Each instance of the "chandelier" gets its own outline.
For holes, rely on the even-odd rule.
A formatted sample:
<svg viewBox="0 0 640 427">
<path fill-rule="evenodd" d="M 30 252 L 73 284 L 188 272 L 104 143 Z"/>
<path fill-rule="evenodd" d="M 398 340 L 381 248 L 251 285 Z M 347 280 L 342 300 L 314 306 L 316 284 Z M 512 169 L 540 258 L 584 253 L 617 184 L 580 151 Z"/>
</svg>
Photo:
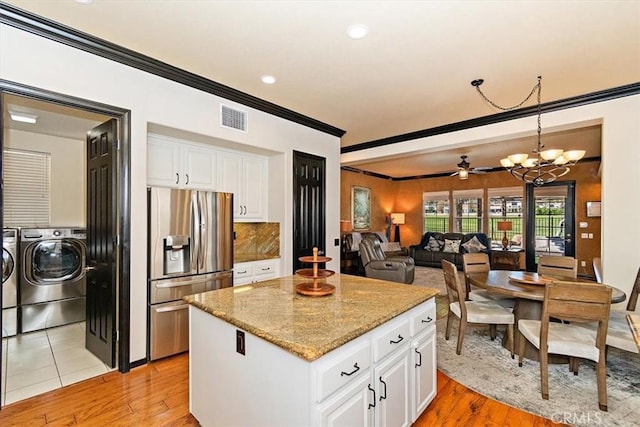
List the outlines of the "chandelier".
<svg viewBox="0 0 640 427">
<path fill-rule="evenodd" d="M 537 91 L 537 143 L 536 148 L 532 150 L 533 156 L 525 153 L 512 154 L 500 160 L 501 165 L 507 169 L 513 176 L 525 182 L 540 186 L 552 182 L 568 173 L 571 167 L 586 155 L 584 150 L 574 150 L 564 151 L 560 149 L 549 149 L 543 150 L 544 146 L 541 140 L 541 76 L 538 76 L 538 81 L 529 94 L 523 101 L 512 107 L 501 107 L 487 98 L 479 87 L 485 80 L 478 79 L 471 82 L 483 99 L 492 106 L 503 111 L 511 110 L 520 107 L 531 98 L 533 94 Z"/>
</svg>

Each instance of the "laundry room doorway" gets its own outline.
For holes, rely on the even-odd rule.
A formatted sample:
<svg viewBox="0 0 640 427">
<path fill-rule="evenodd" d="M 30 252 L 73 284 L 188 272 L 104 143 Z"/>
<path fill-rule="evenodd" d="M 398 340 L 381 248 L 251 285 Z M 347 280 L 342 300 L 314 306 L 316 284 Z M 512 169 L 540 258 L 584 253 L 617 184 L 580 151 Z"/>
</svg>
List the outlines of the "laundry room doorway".
<svg viewBox="0 0 640 427">
<path fill-rule="evenodd" d="M 76 317 L 67 323 L 53 320 L 60 318 L 60 297 L 51 297 L 48 310 L 39 302 L 22 308 L 18 289 L 16 329 L 15 334 L 5 333 L 0 360 L 1 391 L 0 406 L 107 372 L 115 367 L 121 372 L 129 371 L 129 252 L 122 249 L 129 246 L 130 186 L 129 111 L 106 105 L 4 81 L 0 81 L 0 105 L 3 116 L 0 142 L 3 158 L 1 170 L 5 179 L 0 196 L 0 221 L 5 229 L 28 229 L 31 237 L 37 232 L 51 237 L 52 243 L 43 246 L 26 262 L 18 256 L 16 269 L 28 272 L 33 263 L 56 258 L 54 252 L 58 251 L 59 271 L 73 270 L 77 274 L 76 263 L 81 263 L 81 282 L 74 276 L 75 288 L 81 283 L 83 296 L 75 296 L 74 306 L 82 305 L 83 315 L 80 320 Z M 35 173 L 44 184 L 40 204 L 32 203 L 36 199 L 31 195 L 26 203 L 39 208 L 21 209 L 19 198 L 28 191 L 7 182 L 6 173 L 12 166 L 17 176 L 28 175 L 29 164 L 4 162 L 7 152 L 41 160 L 44 166 Z M 82 251 L 71 251 L 69 244 L 57 243 L 55 238 L 72 231 L 81 243 Z M 43 355 L 39 368 L 40 375 L 34 375 L 19 362 L 26 354 L 30 359 Z M 23 313 L 40 310 L 26 333 L 21 330 Z M 45 276 L 41 278 L 63 288 L 68 277 Z M 30 216 L 29 211 L 38 210 L 37 216 Z M 103 263 L 106 256 L 112 261 Z"/>
</svg>

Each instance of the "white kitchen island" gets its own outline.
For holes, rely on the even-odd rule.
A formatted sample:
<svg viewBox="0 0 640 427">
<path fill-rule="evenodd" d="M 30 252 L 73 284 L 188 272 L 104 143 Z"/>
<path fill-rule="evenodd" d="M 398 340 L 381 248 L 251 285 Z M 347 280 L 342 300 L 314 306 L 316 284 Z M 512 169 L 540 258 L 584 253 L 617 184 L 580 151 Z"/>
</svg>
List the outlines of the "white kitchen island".
<svg viewBox="0 0 640 427">
<path fill-rule="evenodd" d="M 198 294 L 185 298 L 190 305 L 190 411 L 203 426 L 401 426 L 413 423 L 436 394 L 435 300 L 436 289 L 415 286 L 345 275 L 335 275 L 325 280 L 336 287 L 335 294 L 322 297 L 306 297 L 295 293 L 295 285 L 308 280 L 295 276 L 280 278 L 259 283 Z"/>
</svg>

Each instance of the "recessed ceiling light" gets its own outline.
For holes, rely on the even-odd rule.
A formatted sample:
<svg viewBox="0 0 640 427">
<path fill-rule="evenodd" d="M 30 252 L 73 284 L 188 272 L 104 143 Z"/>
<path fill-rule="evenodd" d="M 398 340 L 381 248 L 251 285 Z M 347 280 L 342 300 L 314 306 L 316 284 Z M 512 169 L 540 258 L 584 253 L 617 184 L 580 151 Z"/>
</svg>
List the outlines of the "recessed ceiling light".
<svg viewBox="0 0 640 427">
<path fill-rule="evenodd" d="M 273 84 L 276 82 L 276 78 L 273 76 L 269 75 L 265 75 L 261 77 L 261 81 L 266 84 Z"/>
<path fill-rule="evenodd" d="M 74 0 L 78 3 L 83 4 L 89 4 L 93 3 L 94 0 Z"/>
<path fill-rule="evenodd" d="M 16 112 L 12 112 L 10 111 L 9 113 L 12 120 L 20 122 L 35 124 L 38 116 L 26 113 Z"/>
<path fill-rule="evenodd" d="M 369 30 L 367 26 L 361 24 L 357 24 L 349 27 L 348 26 L 347 32 L 348 36 L 353 39 L 361 39 L 365 37 L 368 33 Z"/>
</svg>

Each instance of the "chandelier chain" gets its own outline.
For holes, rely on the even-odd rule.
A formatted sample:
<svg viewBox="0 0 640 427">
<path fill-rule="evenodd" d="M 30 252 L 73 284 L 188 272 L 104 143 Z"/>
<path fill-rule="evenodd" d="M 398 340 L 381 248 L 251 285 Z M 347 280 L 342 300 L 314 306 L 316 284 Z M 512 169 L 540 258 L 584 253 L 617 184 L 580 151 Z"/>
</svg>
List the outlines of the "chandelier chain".
<svg viewBox="0 0 640 427">
<path fill-rule="evenodd" d="M 480 88 L 480 85 L 476 85 L 475 87 L 478 92 L 485 101 L 492 106 L 500 110 L 507 111 L 515 109 L 520 107 L 526 103 L 533 95 L 538 89 L 538 104 L 540 104 L 540 96 L 541 80 L 541 76 L 538 76 L 538 83 L 532 88 L 531 92 L 527 95 L 525 99 L 519 103 L 513 106 L 509 107 L 503 107 L 495 103 L 489 99 L 487 97 Z"/>
</svg>

